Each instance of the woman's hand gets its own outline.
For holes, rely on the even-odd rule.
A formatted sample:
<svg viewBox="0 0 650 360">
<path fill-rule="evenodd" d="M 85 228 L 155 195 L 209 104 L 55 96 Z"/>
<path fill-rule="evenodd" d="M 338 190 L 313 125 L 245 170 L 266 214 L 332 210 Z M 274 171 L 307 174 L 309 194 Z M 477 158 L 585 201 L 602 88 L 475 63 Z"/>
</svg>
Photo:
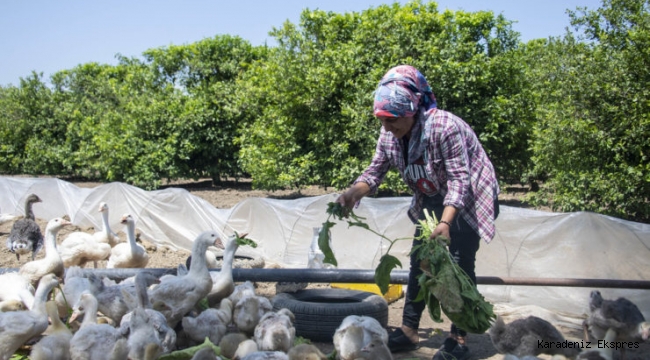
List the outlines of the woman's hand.
<svg viewBox="0 0 650 360">
<path fill-rule="evenodd" d="M 441 218 L 438 223 L 436 227 L 433 231 L 430 237 L 432 239 L 440 235 L 446 237 L 447 239 L 451 239 L 450 232 L 451 228 L 451 224 L 453 224 L 453 219 L 457 216 L 458 210 L 452 206 L 447 205 L 444 208 Z"/>
<path fill-rule="evenodd" d="M 438 236 L 442 236 L 448 239 L 451 239 L 450 232 L 450 228 L 448 224 L 441 222 L 438 223 L 438 224 L 431 234 L 430 238 L 433 239 L 437 237 Z"/>
<path fill-rule="evenodd" d="M 355 199 L 353 191 L 350 189 L 340 195 L 336 200 L 336 202 L 349 209 L 353 208 L 356 203 L 358 200 Z"/>
<path fill-rule="evenodd" d="M 336 199 L 336 202 L 340 204 L 344 207 L 348 209 L 352 209 L 357 203 L 362 198 L 370 192 L 370 187 L 365 182 L 359 182 L 353 185 Z"/>
</svg>

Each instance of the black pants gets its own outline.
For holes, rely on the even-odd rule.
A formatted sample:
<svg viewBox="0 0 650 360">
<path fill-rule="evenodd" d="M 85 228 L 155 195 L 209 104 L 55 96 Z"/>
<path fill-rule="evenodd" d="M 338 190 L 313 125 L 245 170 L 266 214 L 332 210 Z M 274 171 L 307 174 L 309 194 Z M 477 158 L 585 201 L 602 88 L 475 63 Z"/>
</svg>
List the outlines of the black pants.
<svg viewBox="0 0 650 360">
<path fill-rule="evenodd" d="M 479 248 L 480 238 L 477 232 L 473 230 L 465 220 L 461 216 L 457 216 L 454 220 L 450 229 L 451 243 L 450 241 L 449 251 L 452 257 L 458 264 L 468 275 L 474 284 L 476 284 L 475 266 L 476 254 Z M 410 255 L 410 269 L 403 313 L 402 324 L 413 329 L 418 329 L 421 317 L 426 305 L 424 301 L 414 302 L 420 290 L 418 282 L 418 278 L 422 273 L 416 253 Z M 424 209 L 436 214 L 437 219 L 441 219 L 444 208 L 441 196 L 436 196 L 426 200 L 422 211 L 420 215 L 420 219 L 424 219 Z M 452 324 L 450 332 L 455 335 L 465 336 L 466 332 Z M 499 212 L 498 200 L 495 200 L 495 219 Z M 414 236 L 419 238 L 420 234 L 418 226 Z M 412 246 L 419 244 L 422 241 L 414 240 Z"/>
</svg>

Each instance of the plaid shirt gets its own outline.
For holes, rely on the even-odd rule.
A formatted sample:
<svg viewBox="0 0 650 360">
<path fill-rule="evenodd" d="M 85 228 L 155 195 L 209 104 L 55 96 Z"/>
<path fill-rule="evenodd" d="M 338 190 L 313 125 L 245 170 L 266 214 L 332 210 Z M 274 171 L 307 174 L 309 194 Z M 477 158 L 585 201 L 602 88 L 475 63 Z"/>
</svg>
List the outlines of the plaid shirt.
<svg viewBox="0 0 650 360">
<path fill-rule="evenodd" d="M 490 242 L 495 235 L 494 216 L 494 202 L 500 191 L 493 166 L 470 126 L 460 118 L 449 112 L 436 109 L 429 113 L 422 130 L 426 137 L 426 145 L 423 157 L 427 176 L 444 198 L 443 205 L 458 208 L 459 213 L 467 222 L 486 242 Z M 372 162 L 362 175 L 357 178 L 355 182 L 365 182 L 370 186 L 371 194 L 375 193 L 390 167 L 396 167 L 406 182 L 405 170 L 407 166 L 404 158 L 402 142 L 382 127 Z M 411 187 L 414 193 L 408 215 L 415 224 L 421 209 L 425 195 L 416 187 Z"/>
</svg>

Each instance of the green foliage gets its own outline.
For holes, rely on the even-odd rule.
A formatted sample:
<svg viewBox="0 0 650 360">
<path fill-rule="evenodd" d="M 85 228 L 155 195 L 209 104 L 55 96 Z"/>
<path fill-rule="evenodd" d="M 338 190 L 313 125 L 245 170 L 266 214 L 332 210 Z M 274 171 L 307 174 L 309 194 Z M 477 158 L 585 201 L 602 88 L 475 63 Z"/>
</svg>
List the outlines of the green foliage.
<svg viewBox="0 0 650 360">
<path fill-rule="evenodd" d="M 421 245 L 413 246 L 411 253 L 417 253 L 423 272 L 418 279 L 421 289 L 415 301 L 425 301 L 432 319 L 437 322 L 442 322 L 441 311 L 460 328 L 471 333 L 483 333 L 490 327 L 491 323 L 496 317 L 493 311 L 493 307 L 478 291 L 469 277 L 451 257 L 447 249 L 450 240 L 441 236 L 431 239 L 431 235 L 437 224 L 437 219 L 425 212 L 426 218 L 419 223 Z M 328 218 L 319 235 L 319 246 L 327 257 L 334 257 L 328 241 L 321 244 L 321 235 L 329 241 L 329 231 L 333 224 L 328 220 L 332 217 L 341 220 L 347 219 L 348 225 L 362 227 L 390 242 L 390 246 L 381 258 L 375 270 L 375 281 L 383 295 L 388 291 L 390 283 L 390 274 L 393 269 L 402 266 L 400 260 L 388 253 L 395 242 L 402 239 L 391 240 L 373 230 L 359 217 L 352 211 L 337 203 L 329 203 L 327 208 Z"/>
<path fill-rule="evenodd" d="M 388 292 L 390 285 L 390 274 L 392 270 L 398 268 L 396 267 L 402 268 L 402 265 L 398 258 L 392 255 L 388 254 L 384 254 L 380 259 L 378 266 L 375 270 L 375 274 L 374 279 L 382 294 L 386 294 Z"/>
<path fill-rule="evenodd" d="M 57 174 L 62 171 L 61 165 L 52 154 L 57 152 L 61 145 L 62 134 L 65 130 L 65 124 L 57 123 L 53 117 L 52 93 L 41 80 L 41 75 L 32 73 L 29 77 L 20 79 L 20 87 L 0 87 L 0 171 L 13 174 L 25 173 L 30 174 L 38 173 Z M 45 153 L 45 149 L 54 151 Z M 40 162 L 44 165 L 40 166 L 36 162 Z"/>
<path fill-rule="evenodd" d="M 52 78 L 58 103 L 63 110 L 54 115 L 60 123 L 67 124 L 66 143 L 67 158 L 61 160 L 75 176 L 112 181 L 122 181 L 148 188 L 156 188 L 163 178 L 175 178 L 179 176 L 179 166 L 192 148 L 191 140 L 182 136 L 182 130 L 188 126 L 188 119 L 192 118 L 192 100 L 184 98 L 179 90 L 169 87 L 158 88 L 153 86 L 153 79 L 146 65 L 140 62 L 124 59 L 116 67 L 94 64 L 85 64 L 71 70 L 57 73 Z"/>
<path fill-rule="evenodd" d="M 242 79 L 246 102 L 254 104 L 258 115 L 250 128 L 244 130 L 238 140 L 241 145 L 240 164 L 253 178 L 255 186 L 267 189 L 313 185 L 324 185 L 344 188 L 367 164 L 374 150 L 380 126 L 372 114 L 372 93 L 379 79 L 391 67 L 405 62 L 419 68 L 430 81 L 440 100 L 440 106 L 464 116 L 484 140 L 489 151 L 493 152 L 503 175 L 513 177 L 526 167 L 526 157 L 512 151 L 527 151 L 527 109 L 510 97 L 520 93 L 523 64 L 507 59 L 507 51 L 517 46 L 516 35 L 510 28 L 510 22 L 489 12 L 438 12 L 436 3 L 411 2 L 405 5 L 384 5 L 361 12 L 340 14 L 315 10 L 303 10 L 299 26 L 287 22 L 272 32 L 279 45 L 264 62 L 256 63 Z M 385 184 L 397 192 L 405 189 L 394 174 Z M 503 132 L 521 135 L 517 137 L 500 136 Z"/>
<path fill-rule="evenodd" d="M 214 355 L 220 355 L 221 353 L 220 347 L 212 343 L 206 336 L 204 343 L 195 346 L 173 351 L 167 354 L 160 356 L 159 359 L 164 360 L 187 360 L 191 359 L 196 353 L 204 348 L 209 347 L 214 351 Z"/>
<path fill-rule="evenodd" d="M 196 178 L 207 175 L 217 182 L 226 176 L 239 177 L 242 173 L 238 164 L 239 147 L 233 140 L 251 121 L 255 114 L 250 111 L 247 102 L 236 84 L 237 79 L 247 71 L 253 63 L 265 58 L 268 50 L 266 47 L 253 47 L 247 42 L 238 37 L 228 36 L 218 36 L 187 45 L 149 50 L 144 54 L 156 76 L 157 82 L 173 88 L 181 88 L 187 93 L 182 97 L 191 99 L 192 107 L 189 112 L 191 115 L 184 124 L 179 136 L 193 146 L 181 163 L 177 163 L 180 172 L 186 176 Z M 237 100 L 240 96 L 244 98 L 241 104 Z"/>
<path fill-rule="evenodd" d="M 254 47 L 237 36 L 215 36 L 191 44 L 148 49 L 142 59 L 119 57 L 117 66 L 88 63 L 55 73 L 48 82 L 35 72 L 20 80 L 19 86 L 0 86 L 0 174 L 43 174 L 106 181 L 122 181 L 148 189 L 156 188 L 168 179 L 211 177 L 215 183 L 225 178 L 251 176 L 255 187 L 271 190 L 316 185 L 344 188 L 368 166 L 381 127 L 372 114 L 372 94 L 380 77 L 392 66 L 405 63 L 417 67 L 428 78 L 441 108 L 459 115 L 472 126 L 493 163 L 500 183 L 541 183 L 541 190 L 530 194 L 530 202 L 564 211 L 586 210 L 646 222 L 650 220 L 650 100 L 650 0 L 604 0 L 599 9 L 570 11 L 569 16 L 577 31 L 560 38 L 540 39 L 521 44 L 508 19 L 490 12 L 439 11 L 436 2 L 395 3 L 343 14 L 305 9 L 298 24 L 287 22 L 270 32 L 278 41 L 278 47 Z M 390 170 L 379 190 L 396 194 L 409 192 L 397 171 Z"/>
<path fill-rule="evenodd" d="M 18 349 L 10 358 L 10 360 L 29 360 L 29 352 L 26 350 L 22 349 Z"/>
<path fill-rule="evenodd" d="M 209 176 L 218 181 L 223 177 L 242 175 L 237 163 L 238 148 L 232 140 L 246 123 L 250 113 L 234 105 L 235 81 L 251 62 L 265 56 L 266 48 L 254 48 L 240 38 L 225 36 L 205 40 L 189 45 L 151 50 L 145 53 L 145 61 L 120 57 L 118 66 L 89 63 L 53 74 L 50 88 L 35 74 L 21 81 L 21 86 L 0 89 L 0 133 L 2 137 L 0 171 L 7 173 L 47 174 L 79 177 L 104 181 L 122 181 L 149 189 L 158 187 L 163 179 L 194 178 Z"/>
<path fill-rule="evenodd" d="M 432 239 L 431 235 L 438 222 L 425 211 L 426 219 L 420 221 L 419 227 L 421 231 L 419 239 L 422 243 L 412 248 L 411 253 L 417 253 L 423 273 L 418 279 L 421 288 L 416 300 L 424 300 L 434 321 L 441 322 L 440 309 L 459 328 L 471 333 L 484 333 L 496 318 L 492 304 L 486 301 L 476 288 L 469 277 L 451 257 L 447 249 L 448 239 L 441 236 Z"/>
<path fill-rule="evenodd" d="M 342 220 L 346 221 L 349 227 L 354 226 L 361 227 L 390 242 L 390 245 L 385 254 L 381 257 L 378 265 L 375 271 L 374 279 L 382 294 L 388 292 L 390 284 L 390 274 L 392 270 L 398 267 L 402 267 L 401 261 L 388 253 L 396 241 L 405 239 L 390 239 L 370 228 L 363 217 L 356 215 L 353 210 L 347 208 L 338 203 L 330 202 L 326 211 L 328 214 L 328 218 L 321 228 L 319 235 L 318 245 L 325 256 L 324 262 L 338 265 L 330 245 L 330 229 L 336 224 L 328 220 L 333 217 L 338 220 Z"/>
<path fill-rule="evenodd" d="M 564 38 L 529 44 L 527 51 L 528 60 L 539 65 L 529 71 L 539 120 L 534 127 L 533 156 L 534 167 L 533 176 L 546 180 L 540 191 L 530 197 L 537 204 L 550 204 L 555 210 L 570 211 L 590 211 L 647 222 L 650 218 L 650 145 L 647 140 L 650 135 L 650 78 L 648 50 L 650 43 L 650 17 L 648 1 L 634 0 L 612 0 L 604 2 L 604 7 L 595 11 L 572 13 L 573 24 L 583 29 L 589 43 L 579 42 L 570 34 Z"/>
<path fill-rule="evenodd" d="M 240 246 L 244 246 L 246 245 L 255 248 L 257 247 L 257 243 L 250 239 L 245 236 L 245 234 L 242 238 L 236 231 L 235 233 L 235 240 L 239 247 Z"/>
</svg>

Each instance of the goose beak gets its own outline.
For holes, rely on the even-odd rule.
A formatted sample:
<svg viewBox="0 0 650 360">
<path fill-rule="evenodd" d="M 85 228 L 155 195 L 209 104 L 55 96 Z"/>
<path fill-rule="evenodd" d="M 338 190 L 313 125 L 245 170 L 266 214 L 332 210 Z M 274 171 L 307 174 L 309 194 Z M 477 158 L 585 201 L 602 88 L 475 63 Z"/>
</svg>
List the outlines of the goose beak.
<svg viewBox="0 0 650 360">
<path fill-rule="evenodd" d="M 68 321 L 69 325 L 70 324 L 76 320 L 79 315 L 79 312 L 73 312 L 70 317 Z"/>
<path fill-rule="evenodd" d="M 225 247 L 220 237 L 216 237 L 218 238 L 214 241 L 213 245 L 219 249 L 225 249 Z"/>
</svg>

